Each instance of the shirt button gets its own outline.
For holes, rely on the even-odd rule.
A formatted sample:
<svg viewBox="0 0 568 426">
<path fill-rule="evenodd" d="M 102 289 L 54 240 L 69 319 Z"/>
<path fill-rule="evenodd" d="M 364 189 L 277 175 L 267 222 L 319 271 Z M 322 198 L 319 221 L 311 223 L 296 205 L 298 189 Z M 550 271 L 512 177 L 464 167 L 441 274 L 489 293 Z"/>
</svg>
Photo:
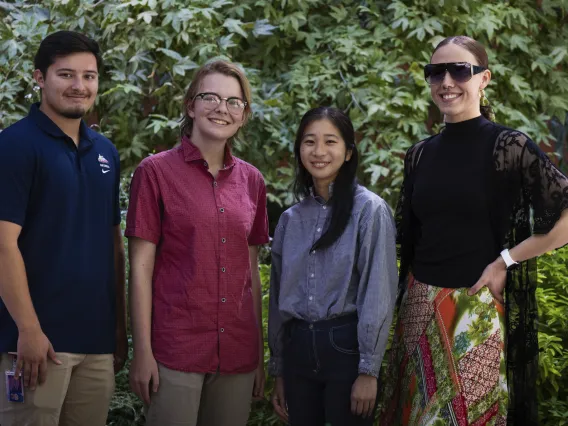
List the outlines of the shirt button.
<svg viewBox="0 0 568 426">
<path fill-rule="evenodd" d="M 313 300 L 313 296 L 309 296 L 309 299 L 310 301 Z"/>
<path fill-rule="evenodd" d="M 204 163 L 203 163 L 205 167 L 208 167 L 208 164 L 205 160 Z"/>
<path fill-rule="evenodd" d="M 325 210 L 326 210 L 327 206 L 325 206 L 321 207 Z"/>
<path fill-rule="evenodd" d="M 312 255 L 316 253 L 316 250 L 312 250 L 311 253 Z"/>
<path fill-rule="evenodd" d="M 223 213 L 225 211 L 224 208 L 220 208 L 220 212 Z"/>
<path fill-rule="evenodd" d="M 317 232 L 321 232 L 321 228 L 317 228 Z"/>
<path fill-rule="evenodd" d="M 223 332 L 224 332 L 224 328 L 221 328 L 220 331 Z"/>
<path fill-rule="evenodd" d="M 224 267 L 222 267 L 221 270 L 222 272 L 226 272 L 226 268 Z"/>
<path fill-rule="evenodd" d="M 216 188 L 218 184 L 217 185 L 217 181 L 214 181 L 213 184 Z"/>
<path fill-rule="evenodd" d="M 223 238 L 221 239 L 222 243 L 226 243 L 226 240 L 227 239 Z"/>
<path fill-rule="evenodd" d="M 315 275 L 313 273 L 309 276 L 312 278 L 314 278 Z"/>
<path fill-rule="evenodd" d="M 310 324 L 309 327 L 309 329 L 313 329 L 313 324 Z"/>
<path fill-rule="evenodd" d="M 224 304 L 226 302 L 226 298 L 222 298 L 221 300 Z"/>
</svg>

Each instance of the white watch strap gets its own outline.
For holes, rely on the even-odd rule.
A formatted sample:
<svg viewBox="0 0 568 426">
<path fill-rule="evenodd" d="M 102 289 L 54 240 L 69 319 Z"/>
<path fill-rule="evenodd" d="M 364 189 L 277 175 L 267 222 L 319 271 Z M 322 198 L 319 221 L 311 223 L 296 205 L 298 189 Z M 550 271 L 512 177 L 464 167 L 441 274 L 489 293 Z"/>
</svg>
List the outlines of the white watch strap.
<svg viewBox="0 0 568 426">
<path fill-rule="evenodd" d="M 514 261 L 511 256 L 508 249 L 504 249 L 500 254 L 500 255 L 503 259 L 505 262 L 507 268 L 508 268 L 514 265 L 518 264 L 518 262 Z"/>
</svg>

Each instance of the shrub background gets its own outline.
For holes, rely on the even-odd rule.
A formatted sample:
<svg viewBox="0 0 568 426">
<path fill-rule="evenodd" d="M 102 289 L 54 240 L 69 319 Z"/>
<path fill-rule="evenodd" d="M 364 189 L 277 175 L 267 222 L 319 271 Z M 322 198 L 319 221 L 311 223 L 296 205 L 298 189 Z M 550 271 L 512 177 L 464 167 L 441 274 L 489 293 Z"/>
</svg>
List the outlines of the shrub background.
<svg viewBox="0 0 568 426">
<path fill-rule="evenodd" d="M 422 65 L 427 62 L 434 45 L 447 35 L 464 34 L 474 37 L 487 47 L 494 79 L 486 92 L 496 111 L 499 122 L 526 132 L 543 147 L 566 173 L 568 162 L 567 136 L 568 132 L 568 1 L 560 0 L 469 1 L 465 0 L 348 1 L 330 0 L 80 0 L 0 1 L 0 130 L 27 114 L 30 104 L 40 99 L 32 78 L 33 56 L 44 35 L 62 28 L 85 32 L 100 41 L 106 66 L 101 79 L 99 98 L 87 121 L 115 142 L 121 156 L 125 189 L 133 169 L 146 155 L 172 147 L 178 140 L 182 99 L 196 67 L 217 56 L 242 64 L 254 87 L 253 118 L 233 148 L 237 155 L 259 167 L 267 182 L 271 226 L 275 224 L 281 211 L 293 202 L 291 193 L 293 137 L 300 117 L 308 108 L 325 104 L 348 110 L 357 131 L 358 146 L 361 154 L 360 180 L 387 200 L 393 207 L 401 178 L 403 153 L 411 144 L 439 129 L 441 119 L 422 77 Z M 538 389 L 543 424 L 568 425 L 568 249 L 541 258 L 540 287 L 537 294 L 540 308 L 541 378 Z M 108 424 L 131 425 L 140 420 L 141 403 L 128 391 L 125 371 L 121 373 Z M 260 425 L 277 424 L 266 403 L 257 403 L 249 424 Z M 266 294 L 269 255 L 261 269 Z"/>
</svg>

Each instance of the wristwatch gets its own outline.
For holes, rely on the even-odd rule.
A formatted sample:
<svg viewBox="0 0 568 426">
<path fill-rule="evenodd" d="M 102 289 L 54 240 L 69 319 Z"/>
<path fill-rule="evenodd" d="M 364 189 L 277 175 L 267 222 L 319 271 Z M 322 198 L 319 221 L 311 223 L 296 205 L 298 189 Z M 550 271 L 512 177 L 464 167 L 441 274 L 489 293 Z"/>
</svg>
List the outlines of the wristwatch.
<svg viewBox="0 0 568 426">
<path fill-rule="evenodd" d="M 519 264 L 519 263 L 513 260 L 510 254 L 508 249 L 504 249 L 500 254 L 506 265 L 506 268 L 509 269 Z"/>
</svg>

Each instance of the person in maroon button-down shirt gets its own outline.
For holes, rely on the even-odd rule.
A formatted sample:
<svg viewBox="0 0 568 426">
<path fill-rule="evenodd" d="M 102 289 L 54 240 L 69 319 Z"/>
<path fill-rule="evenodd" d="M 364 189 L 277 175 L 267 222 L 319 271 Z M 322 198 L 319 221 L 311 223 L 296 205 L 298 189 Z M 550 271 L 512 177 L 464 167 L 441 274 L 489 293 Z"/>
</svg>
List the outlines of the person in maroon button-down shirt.
<svg viewBox="0 0 568 426">
<path fill-rule="evenodd" d="M 129 241 L 131 274 L 130 283 L 130 302 L 133 334 L 134 356 L 130 372 L 131 388 L 147 405 L 147 425 L 243 426 L 247 423 L 252 397 L 263 397 L 264 379 L 260 278 L 258 268 L 258 246 L 268 242 L 268 225 L 266 209 L 266 189 L 262 175 L 255 167 L 231 155 L 230 141 L 250 117 L 251 90 L 246 75 L 235 65 L 221 60 L 206 64 L 198 70 L 185 96 L 181 144 L 173 149 L 145 158 L 135 171 L 132 182 L 126 231 Z"/>
</svg>

